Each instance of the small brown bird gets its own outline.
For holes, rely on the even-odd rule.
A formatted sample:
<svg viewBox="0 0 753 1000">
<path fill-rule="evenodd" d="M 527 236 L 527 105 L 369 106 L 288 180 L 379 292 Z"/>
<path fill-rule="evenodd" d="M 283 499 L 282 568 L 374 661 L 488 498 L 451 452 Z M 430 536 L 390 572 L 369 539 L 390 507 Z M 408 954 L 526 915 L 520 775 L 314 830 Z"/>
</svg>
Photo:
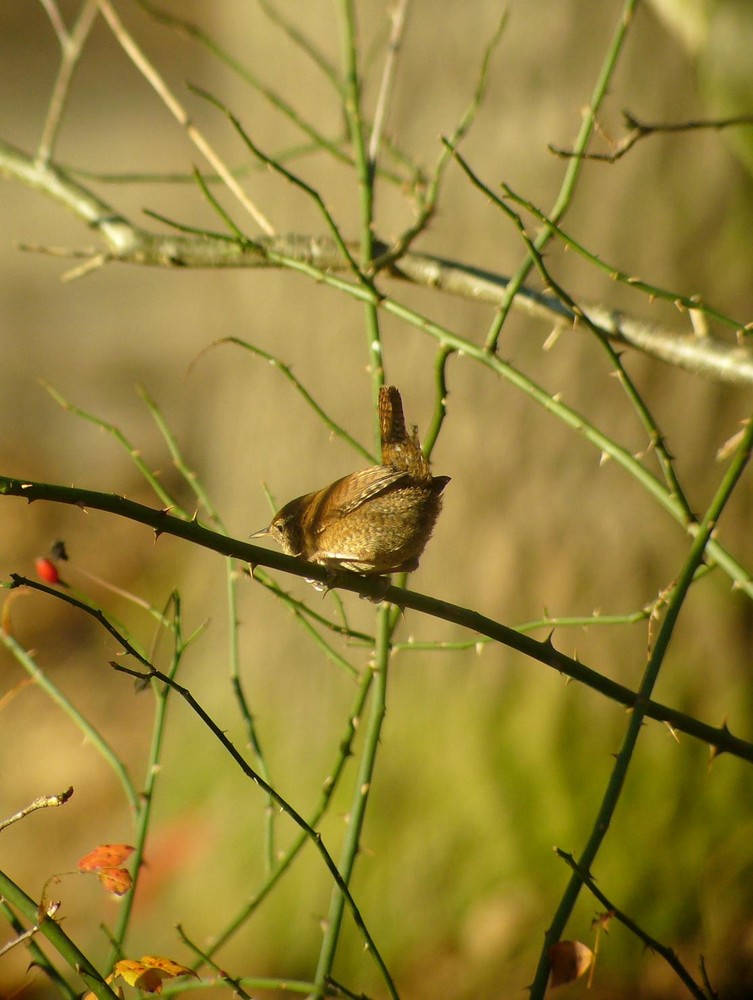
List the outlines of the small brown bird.
<svg viewBox="0 0 753 1000">
<path fill-rule="evenodd" d="M 345 570 L 369 576 L 416 570 L 419 559 L 430 537 L 441 508 L 441 494 L 450 477 L 432 475 L 429 464 L 421 450 L 416 428 L 407 432 L 400 393 L 394 386 L 381 386 L 378 405 L 383 463 L 345 476 L 325 488 L 290 501 L 274 517 L 269 527 L 252 534 L 252 538 L 270 534 L 286 553 L 335 570 Z"/>
</svg>

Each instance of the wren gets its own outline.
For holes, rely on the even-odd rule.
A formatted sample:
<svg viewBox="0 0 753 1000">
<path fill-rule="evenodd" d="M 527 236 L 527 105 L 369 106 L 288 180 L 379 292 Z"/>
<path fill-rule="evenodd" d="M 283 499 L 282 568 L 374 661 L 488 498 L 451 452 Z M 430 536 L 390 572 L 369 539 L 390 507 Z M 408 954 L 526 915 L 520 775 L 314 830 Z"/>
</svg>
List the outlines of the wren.
<svg viewBox="0 0 753 1000">
<path fill-rule="evenodd" d="M 286 553 L 326 567 L 333 571 L 344 570 L 368 576 L 378 576 L 415 570 L 441 510 L 442 493 L 450 477 L 432 475 L 430 466 L 421 449 L 416 427 L 407 432 L 400 392 L 394 386 L 381 386 L 378 407 L 382 457 L 381 463 L 350 474 L 319 490 L 292 500 L 277 512 L 268 527 L 253 534 L 252 538 L 270 534 Z"/>
</svg>

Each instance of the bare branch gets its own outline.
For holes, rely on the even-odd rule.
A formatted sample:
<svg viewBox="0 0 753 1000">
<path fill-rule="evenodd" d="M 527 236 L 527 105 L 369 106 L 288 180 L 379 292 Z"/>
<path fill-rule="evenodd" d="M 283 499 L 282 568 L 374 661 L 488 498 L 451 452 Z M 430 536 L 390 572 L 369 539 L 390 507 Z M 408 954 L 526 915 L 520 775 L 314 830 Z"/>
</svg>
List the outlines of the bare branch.
<svg viewBox="0 0 753 1000">
<path fill-rule="evenodd" d="M 597 153 L 568 150 L 548 144 L 549 151 L 561 158 L 576 158 L 610 163 L 614 163 L 623 157 L 640 139 L 657 134 L 679 133 L 702 130 L 721 130 L 726 128 L 753 124 L 753 115 L 744 115 L 721 119 L 690 120 L 685 122 L 671 123 L 643 123 L 628 111 L 624 109 L 623 116 L 628 132 L 622 139 L 610 142 L 612 153 Z M 607 138 L 602 131 L 602 135 Z"/>
<path fill-rule="evenodd" d="M 261 211 L 251 200 L 235 179 L 229 169 L 200 131 L 191 121 L 186 111 L 167 86 L 165 82 L 127 31 L 116 13 L 109 0 L 98 0 L 100 11 L 126 53 L 161 98 L 163 102 L 179 123 L 184 127 L 189 138 L 205 157 L 216 172 L 262 230 L 270 236 L 274 232 L 274 228 Z"/>
<path fill-rule="evenodd" d="M 86 251 L 44 250 L 92 261 L 88 268 L 83 264 L 68 276 L 76 276 L 109 261 L 161 267 L 224 268 L 278 267 L 295 262 L 325 281 L 348 266 L 332 237 L 299 235 L 266 236 L 244 243 L 221 234 L 193 231 L 194 235 L 157 234 L 137 226 L 57 166 L 37 162 L 33 157 L 0 139 L 0 173 L 16 179 L 58 201 L 104 240 L 108 249 L 104 255 L 100 249 Z M 586 318 L 606 336 L 656 358 L 699 375 L 727 383 L 753 385 L 753 349 L 744 343 L 736 344 L 714 337 L 679 333 L 599 305 L 584 304 L 580 306 Z M 503 301 L 510 278 L 457 261 L 410 251 L 383 272 L 393 277 L 468 299 L 497 306 Z M 514 306 L 531 316 L 559 326 L 574 326 L 579 318 L 558 299 L 523 286 L 514 297 Z M 377 254 L 389 253 L 382 243 L 374 248 Z"/>
<path fill-rule="evenodd" d="M 368 158 L 373 167 L 376 161 L 384 129 L 396 68 L 398 55 L 404 31 L 408 0 L 398 0 L 390 15 L 392 22 L 392 26 L 380 86 L 368 149 Z"/>
<path fill-rule="evenodd" d="M 709 336 L 699 337 L 694 334 L 680 334 L 666 328 L 636 319 L 599 305 L 581 304 L 581 310 L 590 322 L 607 337 L 640 350 L 650 356 L 705 377 L 736 384 L 753 384 L 753 348 Z M 451 294 L 497 305 L 501 302 L 508 282 L 506 277 L 430 255 L 408 253 L 400 260 L 392 272 L 417 284 L 440 289 Z M 514 298 L 514 306 L 530 315 L 560 326 L 573 326 L 578 318 L 557 299 L 523 286 Z"/>
<path fill-rule="evenodd" d="M 638 923 L 613 904 L 598 887 L 592 875 L 582 870 L 573 855 L 556 847 L 555 852 L 572 870 L 596 899 L 605 907 L 609 916 L 616 919 L 644 943 L 645 947 L 658 954 L 666 961 L 694 997 L 698 1000 L 707 1000 L 707 995 L 699 984 L 695 982 L 672 948 L 666 946 L 643 930 Z"/>
<path fill-rule="evenodd" d="M 70 787 L 63 792 L 56 794 L 41 796 L 35 799 L 25 807 L 11 816 L 3 820 L 0 820 L 0 831 L 25 818 L 33 812 L 43 808 L 57 807 L 65 804 L 71 797 L 74 789 Z"/>
<path fill-rule="evenodd" d="M 46 163 L 51 159 L 66 102 L 75 71 L 85 44 L 97 15 L 97 0 L 86 0 L 70 35 L 58 33 L 62 51 L 61 65 L 52 92 L 47 115 L 37 153 L 39 159 Z M 48 13 L 52 18 L 52 10 L 48 8 Z"/>
<path fill-rule="evenodd" d="M 152 528 L 156 538 L 163 534 L 180 538 L 223 555 L 228 555 L 254 566 L 260 565 L 324 583 L 329 586 L 388 602 L 400 608 L 410 608 L 424 614 L 459 625 L 518 651 L 536 661 L 588 686 L 617 703 L 632 707 L 636 704 L 637 692 L 556 649 L 550 640 L 538 641 L 479 613 L 454 604 L 396 586 L 388 586 L 385 590 L 381 581 L 349 572 L 339 572 L 334 580 L 328 568 L 304 560 L 238 540 L 206 528 L 195 519 L 188 520 L 172 515 L 165 510 L 152 508 L 118 495 L 0 476 L 0 496 L 24 497 L 29 503 L 41 500 L 108 512 Z M 653 700 L 646 700 L 641 709 L 648 718 L 669 723 L 672 727 L 708 744 L 715 755 L 726 752 L 753 763 L 753 743 L 733 735 L 725 723 L 720 727 L 714 727 L 682 712 Z M 76 603 L 61 591 L 37 584 L 36 589 L 45 590 L 60 599 Z M 82 610 L 99 617 L 92 609 L 82 605 Z"/>
</svg>

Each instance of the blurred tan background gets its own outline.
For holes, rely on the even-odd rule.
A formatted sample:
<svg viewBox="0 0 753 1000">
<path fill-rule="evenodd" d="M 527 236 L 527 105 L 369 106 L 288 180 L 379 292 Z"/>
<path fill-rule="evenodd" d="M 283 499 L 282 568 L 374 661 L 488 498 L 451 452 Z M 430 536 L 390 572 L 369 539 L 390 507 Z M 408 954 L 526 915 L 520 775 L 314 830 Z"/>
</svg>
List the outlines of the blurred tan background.
<svg viewBox="0 0 753 1000">
<path fill-rule="evenodd" d="M 270 271 L 162 271 L 113 264 L 78 281 L 60 282 L 69 261 L 18 251 L 16 242 L 86 248 L 92 234 L 37 192 L 3 180 L 0 253 L 0 472 L 156 501 L 112 436 L 60 409 L 39 384 L 45 379 L 75 404 L 116 426 L 186 504 L 191 504 L 136 387 L 149 390 L 232 533 L 242 539 L 269 519 L 263 483 L 280 503 L 324 484 L 361 464 L 316 421 L 278 371 L 232 346 L 219 347 L 188 370 L 197 353 L 223 335 L 245 338 L 288 362 L 321 405 L 367 445 L 372 425 L 364 318 L 358 304 L 295 275 Z M 502 648 L 480 652 L 400 653 L 393 661 L 388 717 L 355 890 L 405 998 L 514 996 L 529 984 L 542 936 L 568 874 L 551 845 L 578 853 L 587 835 L 626 721 L 619 707 Z M 673 581 L 688 546 L 683 534 L 626 476 L 525 397 L 467 358 L 449 363 L 449 416 L 433 458 L 436 472 L 452 476 L 439 526 L 411 586 L 514 625 L 542 616 L 636 612 Z M 753 988 L 750 770 L 732 759 L 707 767 L 706 750 L 651 723 L 644 732 L 620 809 L 594 871 L 604 892 L 693 967 L 703 952 L 712 981 L 740 998 Z M 651 138 L 614 166 L 589 163 L 564 228 L 611 265 L 683 294 L 695 294 L 744 323 L 750 319 L 751 179 L 744 166 L 750 130 Z M 191 958 L 174 933 L 176 922 L 202 947 L 260 884 L 262 797 L 237 776 L 188 712 L 176 702 L 129 952 Z M 553 204 L 565 167 L 546 147 L 571 145 L 621 11 L 614 0 L 517 0 L 493 61 L 487 95 L 463 153 L 490 188 L 504 181 L 545 209 Z M 186 634 L 207 620 L 209 628 L 187 657 L 182 678 L 235 740 L 244 740 L 227 679 L 227 631 L 222 560 L 105 515 L 4 499 L 0 508 L 0 571 L 28 573 L 55 538 L 64 538 L 72 556 L 71 577 L 148 645 L 154 628 L 144 613 L 75 576 L 79 566 L 162 607 L 174 586 L 181 591 Z M 67 808 L 34 817 L 4 833 L 5 868 L 31 894 L 97 842 L 131 840 L 130 816 L 112 775 L 66 717 L 35 687 L 16 688 L 22 671 L 3 651 L 3 740 L 0 749 L 4 815 L 40 794 L 75 785 Z M 276 787 L 305 814 L 312 808 L 335 754 L 355 692 L 352 680 L 329 663 L 266 592 L 247 580 L 240 587 L 244 675 Z M 711 32 L 711 14 L 745 4 L 711 4 L 698 28 L 692 8 L 659 14 L 641 6 L 600 119 L 607 134 L 620 136 L 622 107 L 651 122 L 744 112 L 735 31 Z M 200 156 L 99 22 L 80 66 L 56 155 L 62 164 L 99 173 L 189 172 Z M 419 3 L 411 5 L 387 129 L 407 152 L 429 168 L 466 107 L 502 7 L 496 3 Z M 140 786 L 150 733 L 152 701 L 106 667 L 116 645 L 83 616 L 33 594 L 12 605 L 15 634 L 125 758 Z M 717 573 L 696 586 L 656 696 L 750 739 L 750 605 Z M 714 453 L 749 411 L 749 391 L 704 381 L 631 353 L 627 367 L 659 420 L 692 503 L 701 512 L 721 474 Z M 302 138 L 268 103 L 201 47 L 154 23 L 134 5 L 118 8 L 136 39 L 231 165 L 248 166 L 245 152 L 219 114 L 184 87 L 196 83 L 225 100 L 265 152 L 280 152 Z M 647 442 L 601 351 L 585 332 L 567 333 L 546 353 L 547 327 L 513 315 L 499 351 L 636 452 Z M 231 973 L 310 977 L 330 892 L 321 864 L 309 849 L 254 919 L 220 955 Z M 342 133 L 341 112 L 326 81 L 252 3 L 163 3 L 201 26 L 329 135 Z M 30 151 L 38 141 L 59 57 L 41 4 L 1 0 L 2 138 Z M 437 216 L 417 247 L 506 274 L 516 269 L 524 250 L 512 227 L 450 166 Z M 615 924 L 602 948 L 592 998 L 684 996 L 668 968 Z M 403 391 L 408 418 L 424 431 L 432 412 L 434 341 L 383 316 L 386 376 Z M 159 229 L 142 209 L 217 230 L 221 224 L 193 183 L 92 183 L 94 190 L 137 223 Z M 557 631 L 557 646 L 631 687 L 641 678 L 648 638 L 644 625 Z M 672 308 L 631 293 L 554 246 L 546 261 L 571 294 L 686 330 L 688 320 Z M 252 169 L 242 180 L 280 232 L 322 233 L 324 224 L 303 196 L 266 171 Z M 386 290 L 471 340 L 482 342 L 492 318 L 490 308 L 394 284 Z M 318 154 L 293 164 L 321 193 L 347 236 L 356 237 L 357 191 L 349 171 Z M 94 885 L 70 878 L 60 888 L 68 931 L 97 957 L 107 949 L 97 924 L 113 917 Z M 337 64 L 339 31 L 333 5 L 287 3 L 280 7 Z M 369 100 L 375 96 L 387 28 L 382 4 L 359 8 Z M 741 485 L 720 535 L 742 562 L 751 563 L 750 485 Z M 19 950 L 0 964 L 2 995 L 52 996 Z M 354 936 L 345 937 L 338 977 L 377 997 L 382 989 Z M 411 223 L 410 207 L 397 191 L 384 188 L 377 198 L 378 235 L 389 240 Z M 461 639 L 459 630 L 408 614 L 398 637 Z M 348 782 L 323 830 L 335 855 L 350 794 Z M 587 941 L 597 904 L 584 893 L 570 935 Z M 373 611 L 345 595 L 352 622 L 370 629 Z M 363 668 L 369 650 L 345 650 Z M 308 598 L 303 581 L 281 581 Z M 69 22 L 79 4 L 60 4 Z M 221 201 L 245 225 L 227 195 Z"/>
</svg>

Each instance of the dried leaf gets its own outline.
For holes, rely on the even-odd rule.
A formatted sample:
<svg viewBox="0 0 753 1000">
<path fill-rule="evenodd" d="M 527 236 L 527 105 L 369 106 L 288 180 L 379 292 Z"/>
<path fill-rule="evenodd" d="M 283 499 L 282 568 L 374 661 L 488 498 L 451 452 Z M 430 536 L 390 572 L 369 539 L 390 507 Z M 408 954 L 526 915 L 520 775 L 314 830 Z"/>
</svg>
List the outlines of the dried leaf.
<svg viewBox="0 0 753 1000">
<path fill-rule="evenodd" d="M 116 963 L 113 974 L 122 978 L 128 985 L 151 992 L 157 992 L 160 988 L 165 977 L 156 969 L 146 966 L 141 961 L 124 959 Z"/>
<path fill-rule="evenodd" d="M 120 866 L 134 850 L 132 846 L 124 844 L 104 844 L 97 847 L 78 861 L 78 869 L 83 872 L 114 868 Z"/>
<path fill-rule="evenodd" d="M 158 969 L 173 977 L 184 975 L 190 975 L 198 979 L 198 975 L 193 970 L 165 957 L 148 955 L 142 956 L 141 961 L 144 965 Z"/>
<path fill-rule="evenodd" d="M 122 862 L 133 852 L 134 848 L 125 844 L 106 844 L 100 845 L 87 855 L 80 859 L 78 863 L 78 869 L 82 872 L 95 872 L 106 891 L 119 896 L 123 895 L 132 888 L 132 878 L 127 869 L 121 866 Z"/>
<path fill-rule="evenodd" d="M 549 949 L 550 970 L 550 987 L 554 988 L 574 981 L 584 974 L 592 964 L 594 956 L 590 948 L 578 941 L 565 941 L 558 942 Z"/>
<path fill-rule="evenodd" d="M 123 895 L 131 889 L 132 885 L 132 878 L 128 869 L 122 868 L 107 868 L 98 870 L 97 875 L 105 890 L 115 895 L 119 896 Z"/>
<path fill-rule="evenodd" d="M 122 960 L 117 962 L 113 970 L 112 977 L 120 976 L 128 985 L 154 993 L 159 993 L 165 980 L 185 975 L 189 975 L 199 979 L 198 975 L 192 970 L 168 958 L 157 956 L 144 956 L 138 960 Z"/>
</svg>

